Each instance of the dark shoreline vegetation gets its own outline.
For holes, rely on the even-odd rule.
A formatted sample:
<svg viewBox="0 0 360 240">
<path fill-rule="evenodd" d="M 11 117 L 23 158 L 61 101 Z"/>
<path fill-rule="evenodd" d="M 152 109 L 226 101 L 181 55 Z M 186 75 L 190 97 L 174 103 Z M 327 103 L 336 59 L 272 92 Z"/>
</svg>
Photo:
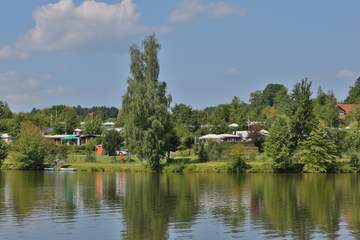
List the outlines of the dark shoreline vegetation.
<svg viewBox="0 0 360 240">
<path fill-rule="evenodd" d="M 158 171 L 182 173 L 200 172 L 265 173 L 358 173 L 360 169 L 360 106 L 360 78 L 356 81 L 344 103 L 351 104 L 353 109 L 345 116 L 339 116 L 339 111 L 336 106 L 339 102 L 332 91 L 325 92 L 319 87 L 316 97 L 312 92 L 312 82 L 306 78 L 295 85 L 291 91 L 281 84 L 269 84 L 262 90 L 251 93 L 249 104 L 236 97 L 229 103 L 198 110 L 184 104 L 176 104 L 171 107 L 172 98 L 167 93 L 166 83 L 158 80 L 160 69 L 158 58 L 160 46 L 154 34 L 145 39 L 141 47 L 135 45 L 130 48 L 130 72 L 127 90 L 123 97 L 121 109 L 102 107 L 84 108 L 59 105 L 44 109 L 34 109 L 28 113 L 12 113 L 5 101 L 0 103 L 0 133 L 7 133 L 14 138 L 12 143 L 6 143 L 0 139 L 0 164 L 2 170 L 42 170 L 47 166 L 53 166 L 55 160 L 63 165 L 82 171 Z M 81 146 L 56 144 L 44 138 L 45 133 L 51 135 L 73 133 L 83 121 L 82 131 L 97 138 Z M 231 134 L 246 129 L 249 134 L 248 141 L 233 143 L 207 140 L 202 142 L 199 137 L 208 134 Z M 114 156 L 119 149 L 131 153 L 123 163 L 118 163 L 119 157 Z M 112 121 L 120 131 L 106 130 L 101 126 L 104 121 Z M 95 154 L 95 146 L 101 143 L 109 156 L 99 156 Z M 260 134 L 265 129 L 269 134 Z M 237 127 L 229 127 L 232 123 Z"/>
</svg>

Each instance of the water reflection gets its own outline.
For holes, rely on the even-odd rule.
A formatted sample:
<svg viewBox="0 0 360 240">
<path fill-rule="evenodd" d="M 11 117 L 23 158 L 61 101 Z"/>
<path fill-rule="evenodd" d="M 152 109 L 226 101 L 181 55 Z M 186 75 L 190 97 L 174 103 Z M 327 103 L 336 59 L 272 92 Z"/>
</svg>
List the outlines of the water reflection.
<svg viewBox="0 0 360 240">
<path fill-rule="evenodd" d="M 55 173 L 29 172 L 0 172 L 0 239 L 47 239 L 50 233 L 53 239 L 66 239 L 70 236 L 74 239 L 94 239 L 96 235 L 103 239 L 171 239 L 182 238 L 194 239 L 243 238 L 262 239 L 266 238 L 291 239 L 309 239 L 313 238 L 340 239 L 360 239 L 360 190 L 359 177 L 355 175 L 234 175 L 209 174 L 179 175 L 128 173 Z"/>
</svg>

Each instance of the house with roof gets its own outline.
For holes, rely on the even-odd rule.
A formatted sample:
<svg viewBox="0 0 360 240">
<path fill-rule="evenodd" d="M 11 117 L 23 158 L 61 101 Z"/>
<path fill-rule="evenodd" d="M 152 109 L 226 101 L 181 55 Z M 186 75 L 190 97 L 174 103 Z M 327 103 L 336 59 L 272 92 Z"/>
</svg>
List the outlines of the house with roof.
<svg viewBox="0 0 360 240">
<path fill-rule="evenodd" d="M 337 104 L 336 106 L 338 110 L 339 118 L 342 120 L 346 119 L 346 118 L 349 114 L 355 110 L 355 105 L 353 104 Z"/>
<path fill-rule="evenodd" d="M 57 144 L 76 145 L 82 145 L 87 144 L 93 140 L 95 140 L 100 135 L 86 134 L 77 134 L 73 133 L 75 134 L 71 134 L 51 135 L 44 135 L 45 138 Z"/>
</svg>

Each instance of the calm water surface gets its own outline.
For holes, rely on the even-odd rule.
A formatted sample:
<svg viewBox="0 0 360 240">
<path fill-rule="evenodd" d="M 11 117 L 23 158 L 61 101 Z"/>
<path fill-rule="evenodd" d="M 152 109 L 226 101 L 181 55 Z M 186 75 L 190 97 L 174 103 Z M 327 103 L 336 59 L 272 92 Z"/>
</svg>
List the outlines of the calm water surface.
<svg viewBox="0 0 360 240">
<path fill-rule="evenodd" d="M 37 240 L 100 239 L 104 240 L 117 239 L 285 239 L 360 239 L 360 184 L 359 177 L 355 175 L 240 175 L 213 174 L 171 175 L 116 173 L 53 173 L 31 172 L 0 172 L 0 240 L 31 239 Z"/>
</svg>

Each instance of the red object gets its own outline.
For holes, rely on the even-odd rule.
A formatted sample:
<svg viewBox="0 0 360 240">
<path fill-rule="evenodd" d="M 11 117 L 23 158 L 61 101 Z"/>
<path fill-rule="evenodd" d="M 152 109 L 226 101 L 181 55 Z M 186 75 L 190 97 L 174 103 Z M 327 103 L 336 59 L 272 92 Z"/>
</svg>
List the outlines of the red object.
<svg viewBox="0 0 360 240">
<path fill-rule="evenodd" d="M 124 163 L 125 161 L 125 154 L 121 152 L 120 153 L 120 163 Z"/>
<path fill-rule="evenodd" d="M 103 155 L 104 150 L 102 146 L 103 145 L 97 145 L 96 148 L 96 153 L 99 155 Z"/>
</svg>

